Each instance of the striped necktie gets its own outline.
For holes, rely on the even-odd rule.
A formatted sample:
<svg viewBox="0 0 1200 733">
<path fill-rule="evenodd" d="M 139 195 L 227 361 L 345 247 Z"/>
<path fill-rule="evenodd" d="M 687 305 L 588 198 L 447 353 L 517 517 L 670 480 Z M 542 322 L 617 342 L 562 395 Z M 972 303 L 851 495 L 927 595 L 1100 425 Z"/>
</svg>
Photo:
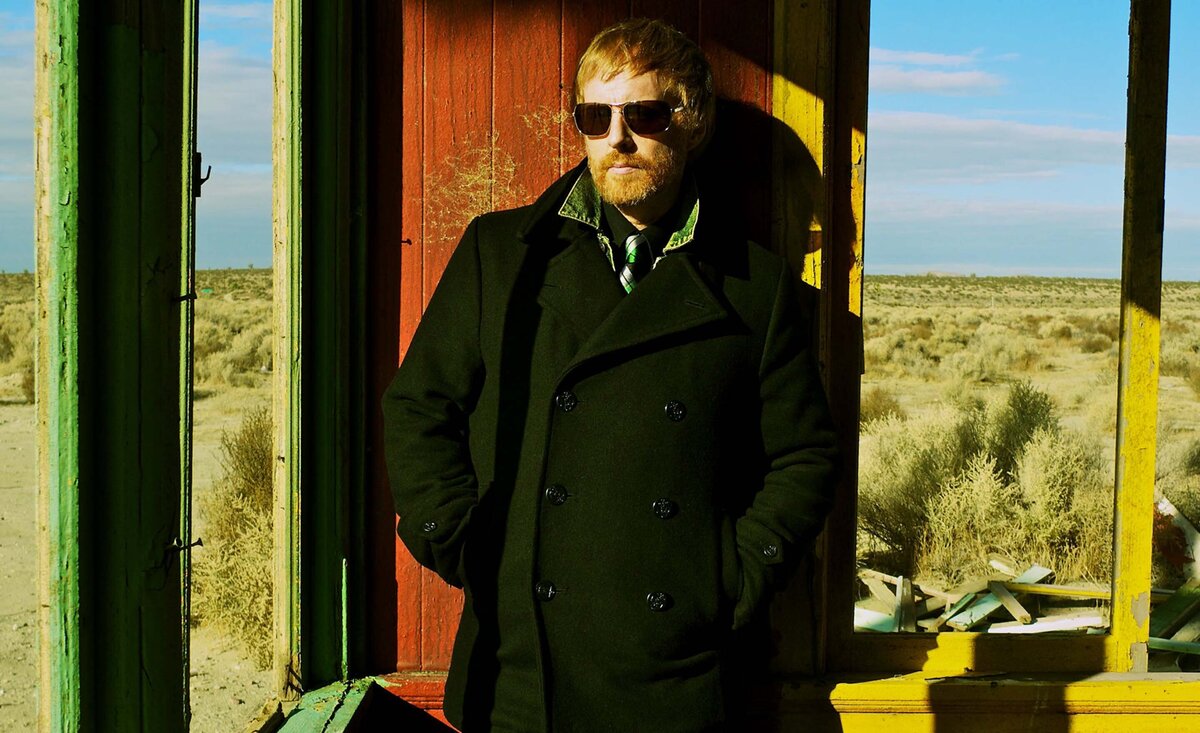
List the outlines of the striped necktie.
<svg viewBox="0 0 1200 733">
<path fill-rule="evenodd" d="M 624 264 L 619 274 L 620 283 L 627 293 L 631 292 L 639 281 L 645 276 L 650 267 L 650 260 L 649 243 L 645 236 L 639 232 L 629 236 L 624 242 L 625 256 Z"/>
</svg>

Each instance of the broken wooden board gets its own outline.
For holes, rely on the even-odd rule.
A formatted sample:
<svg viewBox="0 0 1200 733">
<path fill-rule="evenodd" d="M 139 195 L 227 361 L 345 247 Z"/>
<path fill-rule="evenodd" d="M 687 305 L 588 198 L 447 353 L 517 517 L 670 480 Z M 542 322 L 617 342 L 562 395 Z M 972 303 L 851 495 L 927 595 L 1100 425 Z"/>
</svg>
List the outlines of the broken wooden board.
<svg viewBox="0 0 1200 733">
<path fill-rule="evenodd" d="M 911 580 L 902 576 L 896 588 L 895 598 L 896 608 L 894 613 L 897 623 L 897 630 L 903 632 L 916 632 L 916 614 Z"/>
<path fill-rule="evenodd" d="M 993 623 L 988 628 L 988 633 L 997 634 L 1029 634 L 1053 631 L 1080 631 L 1092 628 L 1106 628 L 1108 624 L 1107 614 L 1099 610 L 1086 610 L 1041 617 L 1028 625 L 1019 621 Z"/>
<path fill-rule="evenodd" d="M 1191 578 L 1166 601 L 1153 608 L 1151 613 L 1149 635 L 1156 638 L 1167 639 L 1182 627 L 1200 608 L 1200 578 Z"/>
<path fill-rule="evenodd" d="M 895 595 L 895 591 L 891 589 L 881 580 L 877 578 L 863 575 L 859 577 L 867 587 L 872 597 L 879 600 L 890 607 L 894 604 Z"/>
<path fill-rule="evenodd" d="M 1013 581 L 1004 581 L 1005 587 L 1015 594 L 1027 594 L 1069 598 L 1111 600 L 1111 589 L 1107 586 L 1100 584 L 1076 585 L 1067 585 L 1044 583 L 1020 583 Z M 1151 603 L 1159 603 L 1169 598 L 1175 592 L 1168 590 L 1151 588 Z"/>
<path fill-rule="evenodd" d="M 1194 655 L 1200 655 L 1200 643 L 1177 641 L 1173 639 L 1167 639 L 1150 637 L 1148 641 L 1148 648 L 1152 650 Z"/>
<path fill-rule="evenodd" d="M 966 631 L 981 623 L 1003 607 L 1003 603 L 995 593 L 989 592 L 967 608 L 946 621 L 947 625 L 957 630 Z M 1027 583 L 1036 583 L 1052 576 L 1054 571 L 1035 564 L 1016 578 L 1014 582 Z"/>
<path fill-rule="evenodd" d="M 994 581 L 989 584 L 989 590 L 1000 600 L 1002 604 L 1015 620 L 1025 624 L 1032 623 L 1033 619 L 1032 615 L 1002 583 L 997 581 Z"/>
<path fill-rule="evenodd" d="M 929 619 L 921 619 L 916 623 L 929 631 L 936 632 L 950 619 L 965 609 L 973 603 L 977 597 L 977 593 L 967 593 L 949 606 L 942 614 L 935 618 Z"/>
<path fill-rule="evenodd" d="M 895 620 L 893 616 L 856 605 L 854 612 L 854 627 L 856 631 L 891 632 L 895 630 Z"/>
</svg>

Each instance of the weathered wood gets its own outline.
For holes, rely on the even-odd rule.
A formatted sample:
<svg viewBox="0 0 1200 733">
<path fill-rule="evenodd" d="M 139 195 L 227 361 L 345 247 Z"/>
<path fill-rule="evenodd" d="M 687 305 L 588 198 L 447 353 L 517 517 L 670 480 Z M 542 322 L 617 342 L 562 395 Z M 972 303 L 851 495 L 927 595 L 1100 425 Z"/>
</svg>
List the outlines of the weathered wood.
<svg viewBox="0 0 1200 733">
<path fill-rule="evenodd" d="M 897 631 L 906 632 L 916 632 L 916 614 L 913 596 L 911 579 L 901 576 L 900 583 L 896 586 L 895 599 L 895 614 Z"/>
<path fill-rule="evenodd" d="M 936 632 L 950 619 L 967 608 L 974 602 L 977 597 L 977 593 L 967 593 L 952 603 L 937 617 L 933 619 L 923 619 L 916 622 L 928 631 Z"/>
<path fill-rule="evenodd" d="M 1031 634 L 1052 631 L 1077 631 L 1092 628 L 1105 628 L 1108 624 L 1107 615 L 1101 612 L 1093 611 L 1080 611 L 1075 612 L 1042 617 L 1029 624 L 1019 621 L 995 623 L 990 625 L 987 630 L 989 634 Z"/>
<path fill-rule="evenodd" d="M 1013 594 L 1000 582 L 994 581 L 988 584 L 990 592 L 996 596 L 1001 602 L 1006 610 L 1012 615 L 1014 619 L 1024 624 L 1032 623 L 1033 618 L 1029 611 L 1024 608 Z"/>
<path fill-rule="evenodd" d="M 1149 636 L 1168 639 L 1200 610 L 1200 579 L 1192 578 L 1177 590 L 1170 599 L 1154 607 L 1150 617 Z"/>
<path fill-rule="evenodd" d="M 865 607 L 856 605 L 854 609 L 854 630 L 890 633 L 896 631 L 896 620 L 893 615 Z"/>
<path fill-rule="evenodd" d="M 1116 671 L 1146 672 L 1146 644 L 1150 611 L 1149 588 L 1154 491 L 1159 371 L 1162 247 L 1170 22 L 1170 0 L 1132 0 L 1130 14 L 1129 79 L 1126 131 L 1120 351 L 1119 357 L 1114 564 L 1113 569 L 1112 635 L 1116 646 L 1108 667 Z"/>
<path fill-rule="evenodd" d="M 1020 573 L 1016 561 L 1009 557 L 996 553 L 988 553 L 988 564 L 993 568 L 1004 574 L 1015 577 Z"/>
<path fill-rule="evenodd" d="M 1193 655 L 1200 655 L 1200 643 L 1180 641 L 1173 639 L 1165 639 L 1151 636 L 1148 640 L 1148 646 L 1151 650 L 1162 651 Z"/>
<path fill-rule="evenodd" d="M 1056 597 L 1110 600 L 1112 593 L 1110 587 L 1098 584 L 1092 585 L 1067 585 L 1043 583 L 1034 584 L 1005 581 L 1004 586 L 1014 593 L 1029 594 Z M 1171 596 L 1174 591 L 1151 588 L 1151 601 L 1155 603 L 1162 602 Z"/>
<path fill-rule="evenodd" d="M 996 593 L 989 592 L 983 596 L 974 604 L 947 620 L 946 624 L 960 631 L 966 631 L 981 623 L 1004 606 Z M 1035 565 L 1016 577 L 1016 582 L 1035 583 L 1042 579 L 1050 577 L 1054 573 L 1050 569 Z"/>
<path fill-rule="evenodd" d="M 39 318 L 38 335 L 40 630 L 40 728 L 45 731 L 159 731 L 184 729 L 181 585 L 179 546 L 181 486 L 181 309 L 189 207 L 184 172 L 191 153 L 186 117 L 184 15 L 192 9 L 188 3 L 40 1 L 36 10 L 36 223 Z"/>
<path fill-rule="evenodd" d="M 873 578 L 866 577 L 861 578 L 873 597 L 889 605 L 894 604 L 895 598 L 895 592 L 894 588 L 889 588 L 883 581 Z M 894 586 L 899 584 L 893 584 Z"/>
</svg>

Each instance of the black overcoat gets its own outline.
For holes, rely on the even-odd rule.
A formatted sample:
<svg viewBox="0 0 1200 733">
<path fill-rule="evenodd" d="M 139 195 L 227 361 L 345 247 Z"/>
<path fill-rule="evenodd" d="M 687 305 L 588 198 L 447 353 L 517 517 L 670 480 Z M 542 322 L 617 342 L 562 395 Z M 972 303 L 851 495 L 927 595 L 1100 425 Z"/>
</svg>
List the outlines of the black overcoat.
<svg viewBox="0 0 1200 733">
<path fill-rule="evenodd" d="M 397 533 L 418 561 L 466 592 L 446 693 L 446 715 L 464 730 L 690 732 L 714 729 L 725 719 L 726 647 L 733 631 L 761 608 L 775 582 L 817 531 L 832 501 L 835 437 L 789 272 L 781 259 L 741 237 L 702 195 L 694 241 L 662 258 L 631 294 L 625 295 L 591 227 L 559 214 L 573 184 L 592 185 L 583 165 L 552 186 L 531 206 L 482 216 L 468 225 L 383 400 L 388 466 L 399 521 Z"/>
</svg>

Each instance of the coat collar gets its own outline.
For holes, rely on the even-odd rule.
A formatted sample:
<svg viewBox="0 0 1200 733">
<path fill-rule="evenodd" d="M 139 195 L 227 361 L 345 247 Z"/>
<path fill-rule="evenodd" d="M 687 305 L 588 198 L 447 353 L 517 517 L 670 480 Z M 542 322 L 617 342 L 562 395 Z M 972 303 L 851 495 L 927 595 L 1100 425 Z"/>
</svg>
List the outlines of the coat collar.
<svg viewBox="0 0 1200 733">
<path fill-rule="evenodd" d="M 720 278 L 745 276 L 744 245 L 733 232 L 723 232 L 721 217 L 707 215 L 704 226 L 698 227 L 699 205 L 694 206 L 685 226 L 672 240 L 674 251 L 660 259 L 652 273 L 627 296 L 597 243 L 594 223 L 601 216 L 598 195 L 593 201 L 583 186 L 595 191 L 584 161 L 552 185 L 531 207 L 517 237 L 533 248 L 548 248 L 538 303 L 571 325 L 579 344 L 564 370 L 562 376 L 599 357 L 641 347 L 645 349 L 674 335 L 736 318 L 721 293 Z"/>
</svg>

